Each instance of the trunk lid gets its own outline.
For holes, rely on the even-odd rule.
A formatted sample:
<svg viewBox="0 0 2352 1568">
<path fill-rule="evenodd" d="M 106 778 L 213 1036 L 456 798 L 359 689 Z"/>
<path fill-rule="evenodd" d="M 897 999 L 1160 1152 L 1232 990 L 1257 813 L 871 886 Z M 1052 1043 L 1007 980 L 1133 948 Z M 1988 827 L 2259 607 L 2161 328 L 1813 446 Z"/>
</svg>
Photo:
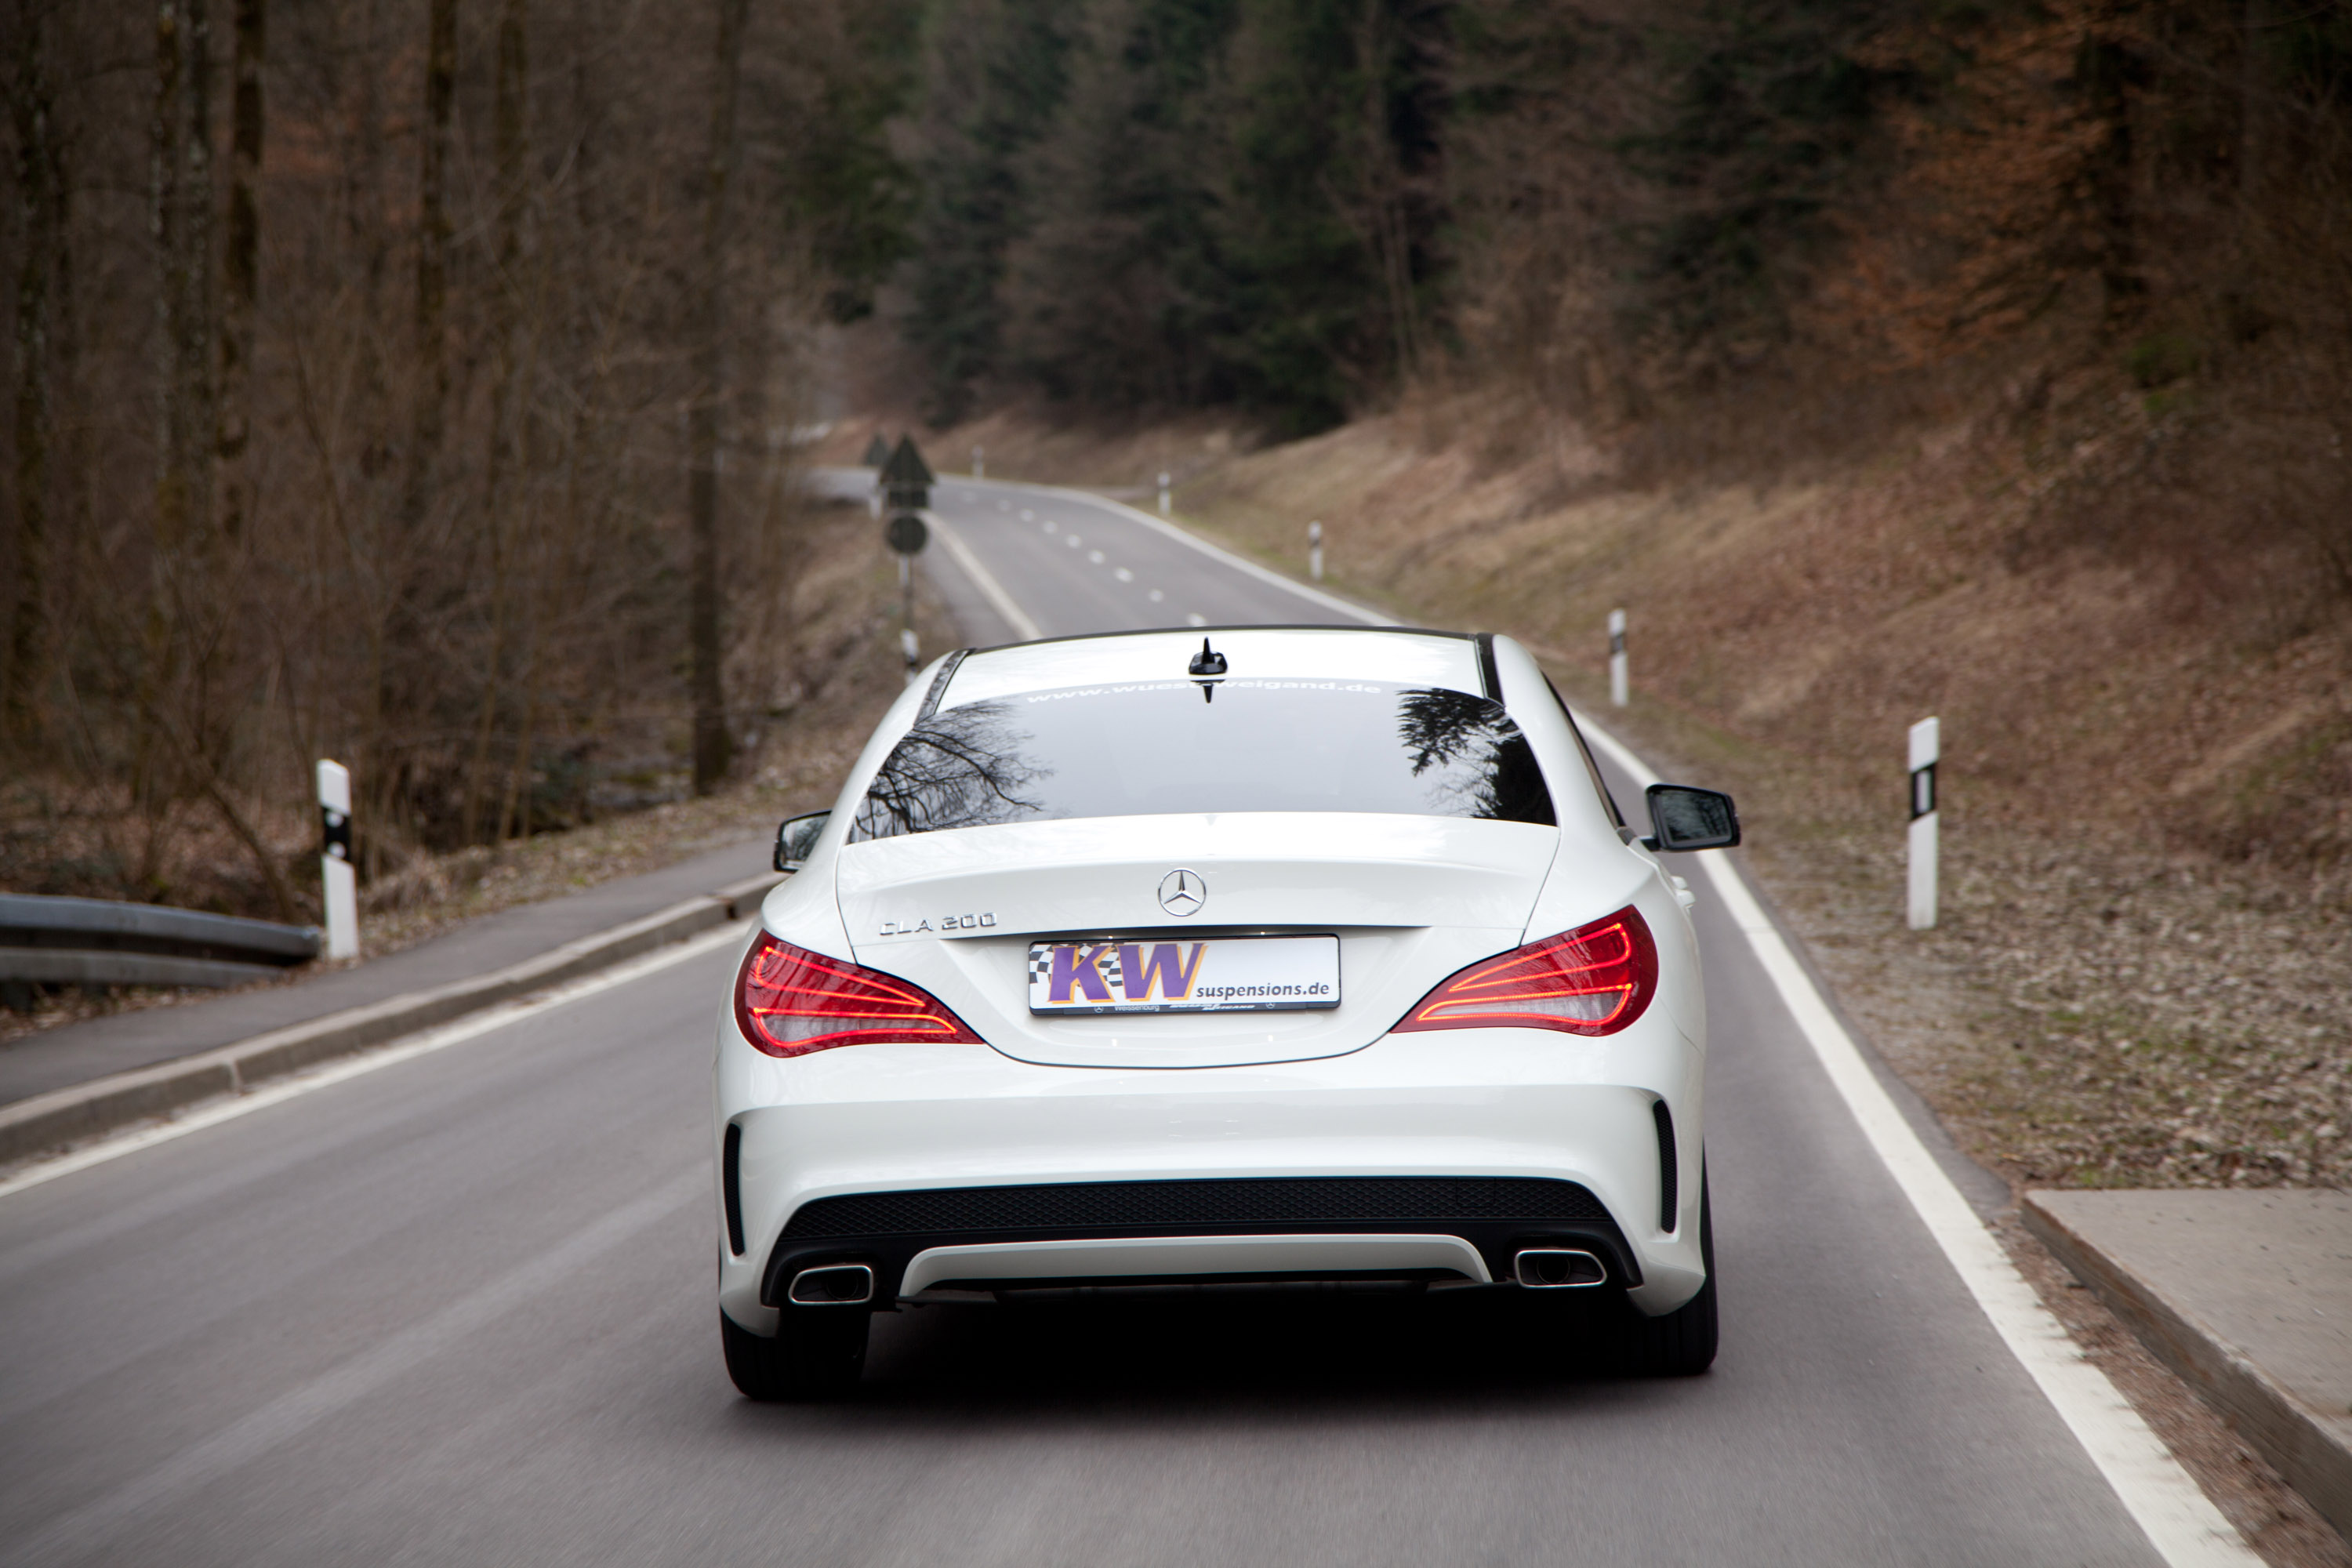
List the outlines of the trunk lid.
<svg viewBox="0 0 2352 1568">
<path fill-rule="evenodd" d="M 836 895 L 858 962 L 923 985 L 1000 1050 L 1021 1060 L 1073 1067 L 1191 1068 L 1298 1060 L 1354 1051 L 1376 1039 L 1434 984 L 1465 964 L 1517 944 L 1558 844 L 1557 828 L 1522 822 L 1365 814 L 1252 813 L 1032 822 L 905 836 L 845 846 L 836 864 Z M 1028 952 L 1034 940 L 1112 937 L 1153 944 L 1225 937 L 1327 933 L 1339 937 L 1340 1004 L 1331 1009 L 1074 1016 L 1031 1014 L 1028 1005 Z M 1179 919 L 1161 906 L 1160 883 L 1176 869 L 1192 872 L 1205 893 L 1197 913 Z"/>
</svg>

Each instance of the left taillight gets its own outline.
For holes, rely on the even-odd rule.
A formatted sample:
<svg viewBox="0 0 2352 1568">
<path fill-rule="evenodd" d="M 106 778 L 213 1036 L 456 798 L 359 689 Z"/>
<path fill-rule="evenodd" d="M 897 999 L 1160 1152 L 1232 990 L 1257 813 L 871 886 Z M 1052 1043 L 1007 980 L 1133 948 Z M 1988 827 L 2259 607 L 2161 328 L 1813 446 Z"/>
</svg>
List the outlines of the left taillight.
<svg viewBox="0 0 2352 1568">
<path fill-rule="evenodd" d="M 932 1040 L 978 1044 L 982 1040 L 939 1000 L 908 982 L 874 970 L 800 949 L 763 931 L 744 960 L 736 988 L 736 1016 L 746 1039 L 765 1054 L 784 1058 L 844 1046 L 890 1041 Z"/>
<path fill-rule="evenodd" d="M 1392 1028 L 1396 1032 L 1487 1026 L 1538 1027 L 1591 1036 L 1608 1035 L 1629 1026 L 1643 1014 L 1657 988 L 1658 963 L 1654 938 L 1641 914 L 1631 906 L 1603 919 L 1466 967 L 1435 987 Z"/>
</svg>

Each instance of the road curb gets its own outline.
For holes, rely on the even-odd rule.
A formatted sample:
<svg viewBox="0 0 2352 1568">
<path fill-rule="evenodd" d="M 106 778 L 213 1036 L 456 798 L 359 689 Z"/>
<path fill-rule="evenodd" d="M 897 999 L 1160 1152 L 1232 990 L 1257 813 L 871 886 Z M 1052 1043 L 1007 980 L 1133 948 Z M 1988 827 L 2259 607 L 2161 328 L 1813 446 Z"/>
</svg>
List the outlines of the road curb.
<svg viewBox="0 0 2352 1568">
<path fill-rule="evenodd" d="M 2093 1242 L 2040 1200 L 2042 1194 L 2028 1192 L 2019 1207 L 2022 1224 L 2129 1327 L 2147 1348 L 2221 1413 L 2337 1531 L 2352 1541 L 2352 1449 L 2288 1390 L 2210 1326 L 2167 1299 L 2153 1281 Z"/>
<path fill-rule="evenodd" d="M 11 1165 L 219 1097 L 247 1091 L 257 1085 L 597 972 L 751 913 L 780 878 L 764 872 L 484 974 L 331 1014 L 171 1061 L 102 1078 L 0 1107 L 0 1166 Z"/>
</svg>

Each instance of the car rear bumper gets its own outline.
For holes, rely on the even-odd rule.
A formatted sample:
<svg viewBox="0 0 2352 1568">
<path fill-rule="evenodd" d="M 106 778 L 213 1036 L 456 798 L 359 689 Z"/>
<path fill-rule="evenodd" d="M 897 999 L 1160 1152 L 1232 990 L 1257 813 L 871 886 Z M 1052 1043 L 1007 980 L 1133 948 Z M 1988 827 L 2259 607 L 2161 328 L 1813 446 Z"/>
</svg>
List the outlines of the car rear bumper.
<svg viewBox="0 0 2352 1568">
<path fill-rule="evenodd" d="M 1019 1063 L 980 1046 L 887 1045 L 845 1048 L 783 1062 L 758 1056 L 721 1024 L 719 1124 L 737 1127 L 733 1202 L 744 1249 L 721 1246 L 720 1304 L 744 1328 L 768 1333 L 795 1272 L 831 1262 L 872 1266 L 878 1305 L 944 1285 L 1220 1279 L 1450 1278 L 1482 1282 L 1510 1279 L 1513 1253 L 1525 1246 L 1580 1247 L 1599 1256 L 1643 1311 L 1671 1310 L 1705 1282 L 1697 1242 L 1699 1068 L 1696 1047 L 1655 1018 L 1604 1040 L 1504 1028 L 1389 1037 L 1349 1056 L 1308 1062 L 1180 1071 L 1075 1069 Z M 1674 1109 L 1679 1199 L 1673 1226 L 1662 1226 L 1664 1185 L 1655 1104 Z M 1433 1195 L 1412 1184 L 1425 1177 L 1512 1188 L 1511 1197 Z M 719 1204 L 729 1204 L 723 1152 Z"/>
<path fill-rule="evenodd" d="M 934 1287 L 995 1289 L 1019 1283 L 1178 1282 L 1225 1276 L 1274 1279 L 1364 1278 L 1454 1279 L 1484 1284 L 1515 1278 L 1517 1253 L 1530 1247 L 1573 1247 L 1604 1261 L 1608 1281 L 1628 1288 L 1642 1283 L 1640 1268 L 1602 1204 L 1575 1182 L 1528 1177 L 1317 1175 L 1010 1184 L 858 1193 L 815 1199 L 798 1206 L 769 1251 L 760 1295 L 763 1305 L 779 1308 L 793 1299 L 792 1283 L 803 1271 L 857 1264 L 873 1270 L 876 1300 L 905 1299 Z"/>
</svg>

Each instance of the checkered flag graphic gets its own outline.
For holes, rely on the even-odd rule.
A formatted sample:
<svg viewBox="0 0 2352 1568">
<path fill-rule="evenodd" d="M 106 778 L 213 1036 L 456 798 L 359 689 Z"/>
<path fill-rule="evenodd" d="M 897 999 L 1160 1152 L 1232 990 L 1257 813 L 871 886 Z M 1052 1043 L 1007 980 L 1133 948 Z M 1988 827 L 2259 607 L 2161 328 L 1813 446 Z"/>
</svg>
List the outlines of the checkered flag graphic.
<svg viewBox="0 0 2352 1568">
<path fill-rule="evenodd" d="M 1095 966 L 1115 996 L 1124 990 L 1120 950 L 1116 944 L 1081 943 L 1048 944 L 1032 949 L 1027 970 L 1033 984 L 1049 984 L 1054 971 L 1054 955 L 1060 948 L 1070 947 L 1082 953 L 1099 948 Z"/>
</svg>

